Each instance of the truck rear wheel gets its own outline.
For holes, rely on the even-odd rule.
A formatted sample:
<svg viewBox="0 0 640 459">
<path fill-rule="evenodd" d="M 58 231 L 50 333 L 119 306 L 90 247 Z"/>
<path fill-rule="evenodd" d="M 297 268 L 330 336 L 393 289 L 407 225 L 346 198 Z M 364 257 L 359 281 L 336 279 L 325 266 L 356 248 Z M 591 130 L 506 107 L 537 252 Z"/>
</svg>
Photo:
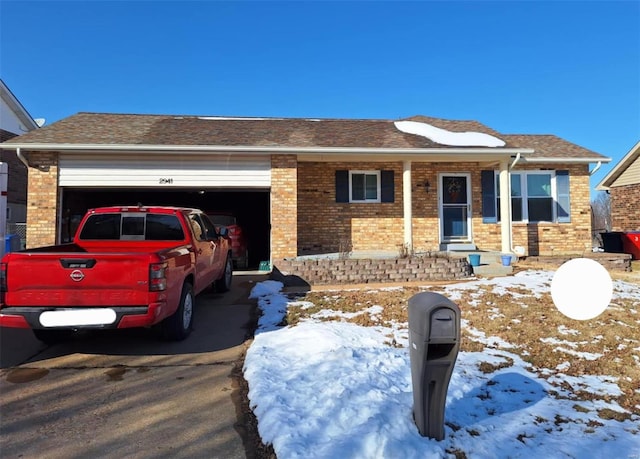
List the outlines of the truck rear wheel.
<svg viewBox="0 0 640 459">
<path fill-rule="evenodd" d="M 180 341 L 185 339 L 192 331 L 193 318 L 193 314 L 195 302 L 192 285 L 189 283 L 184 283 L 178 308 L 173 314 L 162 321 L 162 335 L 164 339 L 172 341 Z"/>
<path fill-rule="evenodd" d="M 47 344 L 54 344 L 66 341 L 70 339 L 74 333 L 74 330 L 62 329 L 33 329 L 32 331 L 37 339 Z"/>
<path fill-rule="evenodd" d="M 232 280 L 233 274 L 233 264 L 232 259 L 230 253 L 226 259 L 224 270 L 222 276 L 214 282 L 214 287 L 217 292 L 224 292 L 228 291 L 231 287 Z"/>
</svg>

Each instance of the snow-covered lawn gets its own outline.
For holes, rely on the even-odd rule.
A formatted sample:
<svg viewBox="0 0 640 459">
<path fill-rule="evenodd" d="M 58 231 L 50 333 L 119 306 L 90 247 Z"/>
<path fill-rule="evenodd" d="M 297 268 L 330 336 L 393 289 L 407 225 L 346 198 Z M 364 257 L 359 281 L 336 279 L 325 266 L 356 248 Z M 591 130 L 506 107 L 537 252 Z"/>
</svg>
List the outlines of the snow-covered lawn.
<svg viewBox="0 0 640 459">
<path fill-rule="evenodd" d="M 398 301 L 394 309 L 364 298 L 408 296 L 405 288 L 383 289 L 373 292 L 331 291 L 313 295 L 314 301 L 284 294 L 280 282 L 268 281 L 256 285 L 252 292 L 263 312 L 254 341 L 247 353 L 244 374 L 249 384 L 249 396 L 263 442 L 272 444 L 278 458 L 566 458 L 640 458 L 640 287 L 627 282 L 615 282 L 613 301 L 604 315 L 589 322 L 565 320 L 549 303 L 549 288 L 553 271 L 525 271 L 514 276 L 415 289 L 442 293 L 462 307 L 463 340 L 448 391 L 445 415 L 445 439 L 438 441 L 420 436 L 412 418 L 412 393 L 406 317 L 396 313 L 407 300 Z M 282 326 L 287 311 L 292 325 Z"/>
</svg>

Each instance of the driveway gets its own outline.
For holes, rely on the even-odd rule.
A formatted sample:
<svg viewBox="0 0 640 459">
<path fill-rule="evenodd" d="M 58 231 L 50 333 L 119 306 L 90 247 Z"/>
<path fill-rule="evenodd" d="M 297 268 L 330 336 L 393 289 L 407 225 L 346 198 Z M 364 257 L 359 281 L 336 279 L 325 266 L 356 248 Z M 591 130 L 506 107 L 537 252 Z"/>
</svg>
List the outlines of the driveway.
<svg viewBox="0 0 640 459">
<path fill-rule="evenodd" d="M 151 330 L 125 330 L 80 336 L 68 343 L 47 346 L 34 339 L 29 330 L 0 329 L 0 453 L 3 458 L 78 458 L 82 457 L 181 458 L 254 458 L 252 440 L 247 433 L 246 407 L 241 369 L 242 359 L 255 325 L 255 304 L 247 298 L 254 283 L 267 279 L 265 275 L 235 275 L 231 291 L 224 294 L 205 292 L 196 298 L 195 329 L 186 341 L 175 343 L 159 341 Z"/>
</svg>

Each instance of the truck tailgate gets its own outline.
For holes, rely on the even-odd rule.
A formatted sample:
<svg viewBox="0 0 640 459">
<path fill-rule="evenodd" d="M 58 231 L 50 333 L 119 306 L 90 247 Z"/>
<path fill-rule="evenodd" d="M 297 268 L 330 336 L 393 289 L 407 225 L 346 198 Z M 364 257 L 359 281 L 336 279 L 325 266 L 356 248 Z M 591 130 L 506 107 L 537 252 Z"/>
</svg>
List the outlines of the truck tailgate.
<svg viewBox="0 0 640 459">
<path fill-rule="evenodd" d="M 65 253 L 49 254 L 45 253 L 23 254 L 17 253 L 12 255 L 6 274 L 8 290 L 5 296 L 5 304 L 10 307 L 25 306 L 57 306 L 74 307 L 147 305 L 149 300 L 149 265 L 151 258 L 150 254 L 130 253 Z"/>
</svg>

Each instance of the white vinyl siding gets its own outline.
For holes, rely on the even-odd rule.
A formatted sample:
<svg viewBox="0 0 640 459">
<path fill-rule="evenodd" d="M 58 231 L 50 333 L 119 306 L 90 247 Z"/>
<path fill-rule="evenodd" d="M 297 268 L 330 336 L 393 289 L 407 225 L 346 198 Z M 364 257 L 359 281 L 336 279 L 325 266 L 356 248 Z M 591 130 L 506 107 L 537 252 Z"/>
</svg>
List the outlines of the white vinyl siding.
<svg viewBox="0 0 640 459">
<path fill-rule="evenodd" d="M 135 158 L 131 156 L 116 155 L 97 158 L 93 155 L 61 155 L 59 162 L 59 185 L 66 187 L 155 187 L 159 188 L 182 187 L 223 187 L 246 188 L 265 188 L 271 186 L 271 171 L 270 156 L 238 156 L 234 155 L 198 156 L 181 155 L 177 157 L 139 155 Z"/>
</svg>

